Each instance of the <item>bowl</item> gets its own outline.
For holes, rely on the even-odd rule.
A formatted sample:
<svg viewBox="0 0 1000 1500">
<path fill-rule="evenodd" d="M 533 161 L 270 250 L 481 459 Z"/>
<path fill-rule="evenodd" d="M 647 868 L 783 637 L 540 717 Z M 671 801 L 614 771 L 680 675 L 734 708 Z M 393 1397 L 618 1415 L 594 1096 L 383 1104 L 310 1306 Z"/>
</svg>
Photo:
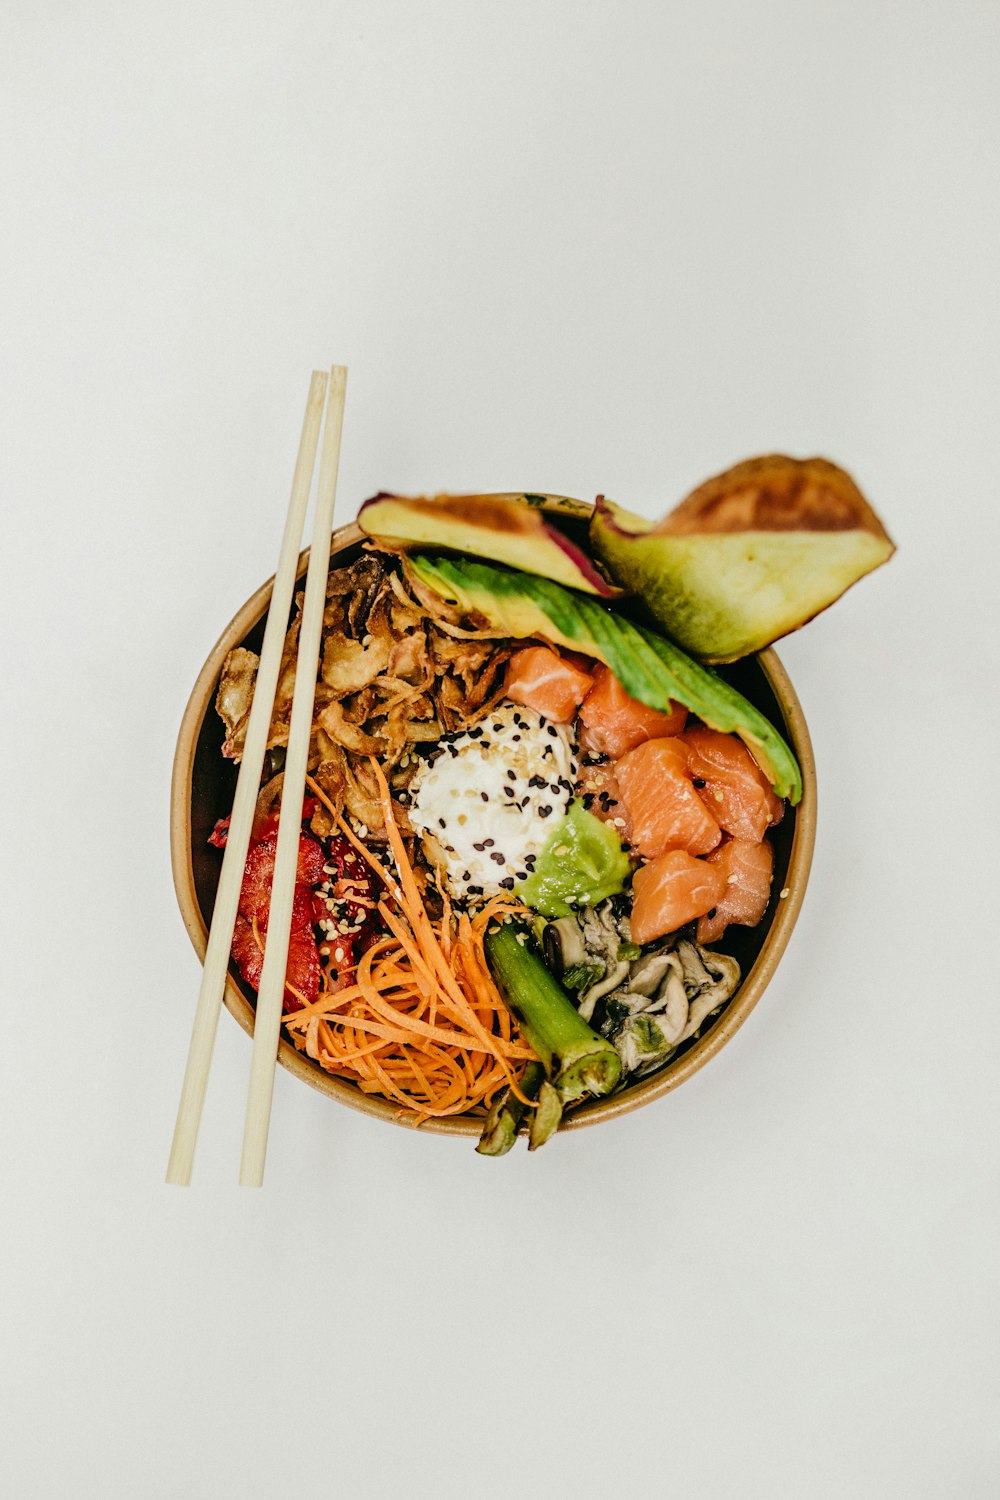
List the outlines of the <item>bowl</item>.
<svg viewBox="0 0 1000 1500">
<path fill-rule="evenodd" d="M 770 649 L 720 670 L 725 677 L 783 730 L 798 759 L 803 774 L 803 796 L 798 808 L 789 808 L 773 834 L 775 866 L 771 900 L 762 922 L 754 929 L 729 927 L 723 947 L 740 961 L 743 979 L 729 1003 L 661 1069 L 607 1098 L 594 1099 L 572 1109 L 560 1128 L 569 1130 L 595 1124 L 642 1106 L 679 1086 L 720 1051 L 743 1024 L 764 993 L 788 943 L 804 897 L 814 842 L 816 807 L 815 769 L 806 722 L 792 685 L 774 650 Z M 181 914 L 196 952 L 204 959 L 222 856 L 207 840 L 217 820 L 230 814 L 238 769 L 221 755 L 223 729 L 213 705 L 224 658 L 238 644 L 259 652 L 273 578 L 251 596 L 224 629 L 197 678 L 182 719 L 173 766 L 170 823 L 173 878 Z M 282 1037 L 277 1061 L 304 1082 L 349 1107 L 399 1125 L 396 1104 L 364 1093 L 350 1082 L 333 1077 Z M 249 1035 L 253 1032 L 255 994 L 231 966 L 224 997 L 226 1008 Z M 343 566 L 364 540 L 359 526 L 351 524 L 334 531 L 330 558 Z M 428 1120 L 420 1130 L 479 1136 L 482 1114 Z M 304 576 L 309 553 L 300 557 L 299 578 Z"/>
</svg>

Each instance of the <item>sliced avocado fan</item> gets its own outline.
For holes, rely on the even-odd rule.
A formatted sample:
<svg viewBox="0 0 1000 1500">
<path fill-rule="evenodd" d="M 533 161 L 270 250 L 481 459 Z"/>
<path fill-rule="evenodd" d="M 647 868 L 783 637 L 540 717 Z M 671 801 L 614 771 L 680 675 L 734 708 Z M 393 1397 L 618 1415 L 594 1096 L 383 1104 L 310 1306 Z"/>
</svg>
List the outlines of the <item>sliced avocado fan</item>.
<svg viewBox="0 0 1000 1500">
<path fill-rule="evenodd" d="M 652 708 L 666 712 L 670 701 L 680 703 L 712 729 L 740 736 L 778 794 L 796 805 L 802 796 L 802 775 L 794 754 L 777 729 L 747 699 L 710 669 L 693 660 L 671 641 L 615 613 L 592 598 L 574 593 L 548 579 L 463 558 L 411 554 L 409 564 L 418 580 L 444 600 L 467 612 L 482 615 L 493 627 L 516 639 L 538 637 L 597 658 L 609 667 L 630 695 Z"/>
</svg>

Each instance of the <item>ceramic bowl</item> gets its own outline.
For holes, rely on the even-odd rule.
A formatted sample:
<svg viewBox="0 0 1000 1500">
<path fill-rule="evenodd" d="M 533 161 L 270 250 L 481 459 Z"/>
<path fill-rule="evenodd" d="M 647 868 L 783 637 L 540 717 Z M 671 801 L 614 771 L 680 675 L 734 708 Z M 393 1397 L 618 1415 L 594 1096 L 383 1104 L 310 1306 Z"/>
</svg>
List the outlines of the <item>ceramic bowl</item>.
<svg viewBox="0 0 1000 1500">
<path fill-rule="evenodd" d="M 794 690 L 775 652 L 771 649 L 721 670 L 725 676 L 784 732 L 799 759 L 805 790 L 798 808 L 789 808 L 773 835 L 775 867 L 770 906 L 757 928 L 729 927 L 723 947 L 739 960 L 744 978 L 729 1004 L 660 1070 L 607 1098 L 593 1100 L 571 1110 L 561 1128 L 573 1129 L 598 1123 L 644 1105 L 677 1087 L 715 1056 L 740 1028 L 763 995 L 789 941 L 805 893 L 814 841 L 816 798 L 815 769 L 806 723 Z M 269 580 L 252 595 L 227 625 L 198 675 L 182 720 L 173 767 L 171 805 L 171 841 L 173 876 L 181 913 L 195 949 L 203 960 L 222 856 L 207 840 L 216 822 L 231 811 L 237 768 L 221 756 L 222 726 L 213 705 L 223 661 L 230 650 L 241 644 L 259 652 L 273 581 Z M 279 1063 L 302 1080 L 341 1103 L 398 1124 L 395 1104 L 363 1093 L 350 1082 L 333 1077 L 282 1038 L 279 1047 Z M 252 1034 L 255 995 L 232 967 L 225 991 L 225 1005 L 245 1031 Z M 478 1136 L 483 1117 L 471 1114 L 424 1123 L 421 1130 Z M 339 566 L 349 561 L 361 542 L 362 533 L 354 523 L 334 532 L 331 556 Z M 300 576 L 305 574 L 307 553 L 300 559 Z"/>
</svg>

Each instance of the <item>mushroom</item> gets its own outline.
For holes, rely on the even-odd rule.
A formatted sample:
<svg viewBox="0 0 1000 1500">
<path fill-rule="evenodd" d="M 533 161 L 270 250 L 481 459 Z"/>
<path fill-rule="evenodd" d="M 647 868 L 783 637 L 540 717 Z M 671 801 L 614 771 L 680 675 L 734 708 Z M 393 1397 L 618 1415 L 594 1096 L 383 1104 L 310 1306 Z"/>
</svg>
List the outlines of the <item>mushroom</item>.
<svg viewBox="0 0 1000 1500">
<path fill-rule="evenodd" d="M 707 976 L 708 981 L 690 1002 L 688 1019 L 679 1041 L 685 1041 L 695 1034 L 708 1016 L 727 1002 L 734 992 L 740 980 L 740 967 L 736 960 L 726 955 L 710 952 L 691 943 L 678 944 L 678 950 L 682 963 L 687 962 L 693 970 L 695 961 Z M 682 949 L 691 949 L 692 953 L 685 955 L 680 954 Z"/>
</svg>

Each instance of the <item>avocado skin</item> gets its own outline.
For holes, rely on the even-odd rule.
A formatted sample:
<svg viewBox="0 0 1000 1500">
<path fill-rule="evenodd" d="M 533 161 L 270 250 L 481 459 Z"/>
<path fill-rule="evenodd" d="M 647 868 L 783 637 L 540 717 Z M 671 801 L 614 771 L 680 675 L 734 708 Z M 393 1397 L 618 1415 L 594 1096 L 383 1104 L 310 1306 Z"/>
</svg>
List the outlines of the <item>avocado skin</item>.
<svg viewBox="0 0 1000 1500">
<path fill-rule="evenodd" d="M 477 614 L 514 639 L 540 638 L 599 659 L 615 673 L 628 693 L 654 709 L 666 712 L 670 701 L 681 703 L 711 728 L 740 736 L 780 797 L 797 805 L 802 795 L 802 774 L 792 751 L 776 728 L 739 692 L 664 637 L 619 615 L 595 599 L 574 593 L 547 579 L 469 559 L 412 554 L 410 564 L 421 583 L 466 612 Z"/>
<path fill-rule="evenodd" d="M 588 520 L 592 507 L 566 497 L 524 493 L 480 495 L 444 494 L 432 497 L 408 497 L 380 494 L 363 503 L 357 521 L 365 533 L 380 541 L 406 548 L 414 546 L 444 548 L 497 561 L 602 598 L 618 597 L 625 591 L 607 581 L 588 554 L 548 518 L 559 513 L 580 522 Z"/>
<path fill-rule="evenodd" d="M 638 593 L 670 636 L 704 661 L 730 662 L 759 650 L 808 622 L 867 574 L 886 562 L 896 549 L 885 528 L 848 473 L 823 458 L 800 460 L 774 454 L 740 463 L 699 487 L 657 524 L 599 497 L 590 524 L 591 549 L 617 581 Z"/>
</svg>

